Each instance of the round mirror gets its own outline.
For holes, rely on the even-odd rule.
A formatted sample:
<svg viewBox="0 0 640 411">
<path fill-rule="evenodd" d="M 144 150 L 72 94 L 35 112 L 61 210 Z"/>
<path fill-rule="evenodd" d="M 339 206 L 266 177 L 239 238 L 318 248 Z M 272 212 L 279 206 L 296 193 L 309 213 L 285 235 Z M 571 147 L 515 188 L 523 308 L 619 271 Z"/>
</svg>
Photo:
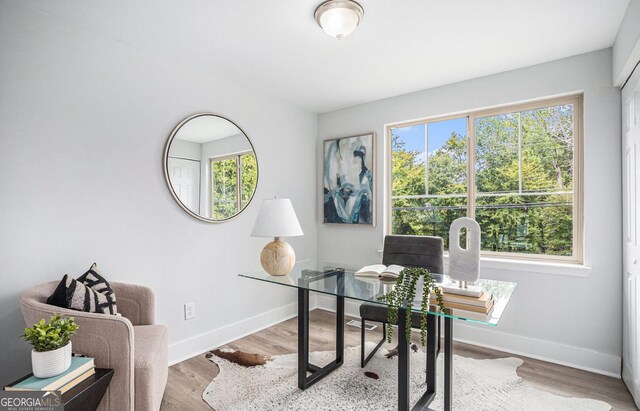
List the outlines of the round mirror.
<svg viewBox="0 0 640 411">
<path fill-rule="evenodd" d="M 209 112 L 190 116 L 177 125 L 168 139 L 164 152 L 164 173 L 170 192 L 181 207 L 194 217 L 207 222 L 222 222 L 237 216 L 250 202 L 256 189 L 258 178 L 258 162 L 252 145 L 246 134 L 233 122 L 221 116 Z"/>
</svg>

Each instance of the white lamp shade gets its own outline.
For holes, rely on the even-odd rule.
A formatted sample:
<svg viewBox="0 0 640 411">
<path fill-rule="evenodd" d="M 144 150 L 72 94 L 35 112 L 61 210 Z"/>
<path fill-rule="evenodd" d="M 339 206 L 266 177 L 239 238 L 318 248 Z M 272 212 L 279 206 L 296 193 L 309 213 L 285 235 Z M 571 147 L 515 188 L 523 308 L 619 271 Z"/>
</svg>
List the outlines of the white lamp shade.
<svg viewBox="0 0 640 411">
<path fill-rule="evenodd" d="M 251 233 L 251 237 L 283 237 L 302 236 L 303 232 L 300 225 L 290 200 L 286 198 L 276 198 L 274 199 L 268 199 L 264 200 Z"/>
</svg>

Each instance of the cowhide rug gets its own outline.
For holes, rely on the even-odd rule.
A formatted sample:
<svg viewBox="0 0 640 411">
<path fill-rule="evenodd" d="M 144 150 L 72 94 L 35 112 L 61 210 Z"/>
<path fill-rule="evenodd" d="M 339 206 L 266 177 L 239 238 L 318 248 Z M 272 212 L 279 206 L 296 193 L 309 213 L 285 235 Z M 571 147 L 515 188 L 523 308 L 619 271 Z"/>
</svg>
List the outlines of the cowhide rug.
<svg viewBox="0 0 640 411">
<path fill-rule="evenodd" d="M 397 358 L 385 359 L 386 350 L 382 348 L 363 370 L 359 365 L 359 347 L 345 349 L 345 362 L 341 367 L 305 391 L 297 389 L 297 354 L 275 356 L 269 359 L 259 355 L 219 350 L 208 357 L 219 366 L 220 372 L 204 391 L 203 398 L 215 411 L 320 410 L 334 411 L 339 410 L 393 410 L 397 408 Z M 536 389 L 524 382 L 516 373 L 516 369 L 524 362 L 520 359 L 510 358 L 483 360 L 454 356 L 453 410 L 492 411 L 499 410 L 546 411 L 575 410 L 586 411 L 606 411 L 611 409 L 611 405 L 598 400 L 562 397 Z M 424 352 L 419 350 L 411 353 L 411 399 L 414 403 L 425 390 L 425 371 L 426 360 Z M 442 410 L 443 364 L 441 355 L 438 362 L 438 393 L 430 408 Z M 311 363 L 322 366 L 334 359 L 334 352 L 315 352 L 310 354 Z"/>
</svg>

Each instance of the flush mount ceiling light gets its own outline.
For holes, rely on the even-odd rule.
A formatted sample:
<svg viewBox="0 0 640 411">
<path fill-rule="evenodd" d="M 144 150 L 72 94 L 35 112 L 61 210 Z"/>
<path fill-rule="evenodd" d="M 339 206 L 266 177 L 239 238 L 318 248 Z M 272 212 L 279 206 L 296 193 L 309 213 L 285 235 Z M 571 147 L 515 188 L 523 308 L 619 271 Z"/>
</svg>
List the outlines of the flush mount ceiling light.
<svg viewBox="0 0 640 411">
<path fill-rule="evenodd" d="M 356 28 L 363 18 L 364 11 L 361 5 L 352 0 L 329 0 L 320 4 L 315 10 L 314 15 L 317 24 L 328 34 L 339 39 L 350 35 Z"/>
</svg>

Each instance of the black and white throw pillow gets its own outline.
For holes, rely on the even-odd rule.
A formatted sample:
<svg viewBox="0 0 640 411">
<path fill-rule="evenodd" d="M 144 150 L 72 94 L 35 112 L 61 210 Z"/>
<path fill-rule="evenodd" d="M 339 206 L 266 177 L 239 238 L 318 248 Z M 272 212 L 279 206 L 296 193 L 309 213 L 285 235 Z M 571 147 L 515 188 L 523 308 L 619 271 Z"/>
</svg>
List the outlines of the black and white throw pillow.
<svg viewBox="0 0 640 411">
<path fill-rule="evenodd" d="M 65 275 L 58 285 L 53 294 L 48 298 L 47 303 L 53 305 L 65 308 L 81 311 L 98 313 L 113 314 L 112 310 L 115 310 L 115 304 L 105 295 L 95 291 L 81 282 L 74 279 L 67 275 Z"/>
<path fill-rule="evenodd" d="M 110 303 L 108 313 L 113 314 L 117 314 L 117 310 L 116 297 L 110 284 L 99 272 L 96 263 L 93 263 L 87 272 L 80 276 L 77 280 L 94 291 L 104 295 Z"/>
</svg>

